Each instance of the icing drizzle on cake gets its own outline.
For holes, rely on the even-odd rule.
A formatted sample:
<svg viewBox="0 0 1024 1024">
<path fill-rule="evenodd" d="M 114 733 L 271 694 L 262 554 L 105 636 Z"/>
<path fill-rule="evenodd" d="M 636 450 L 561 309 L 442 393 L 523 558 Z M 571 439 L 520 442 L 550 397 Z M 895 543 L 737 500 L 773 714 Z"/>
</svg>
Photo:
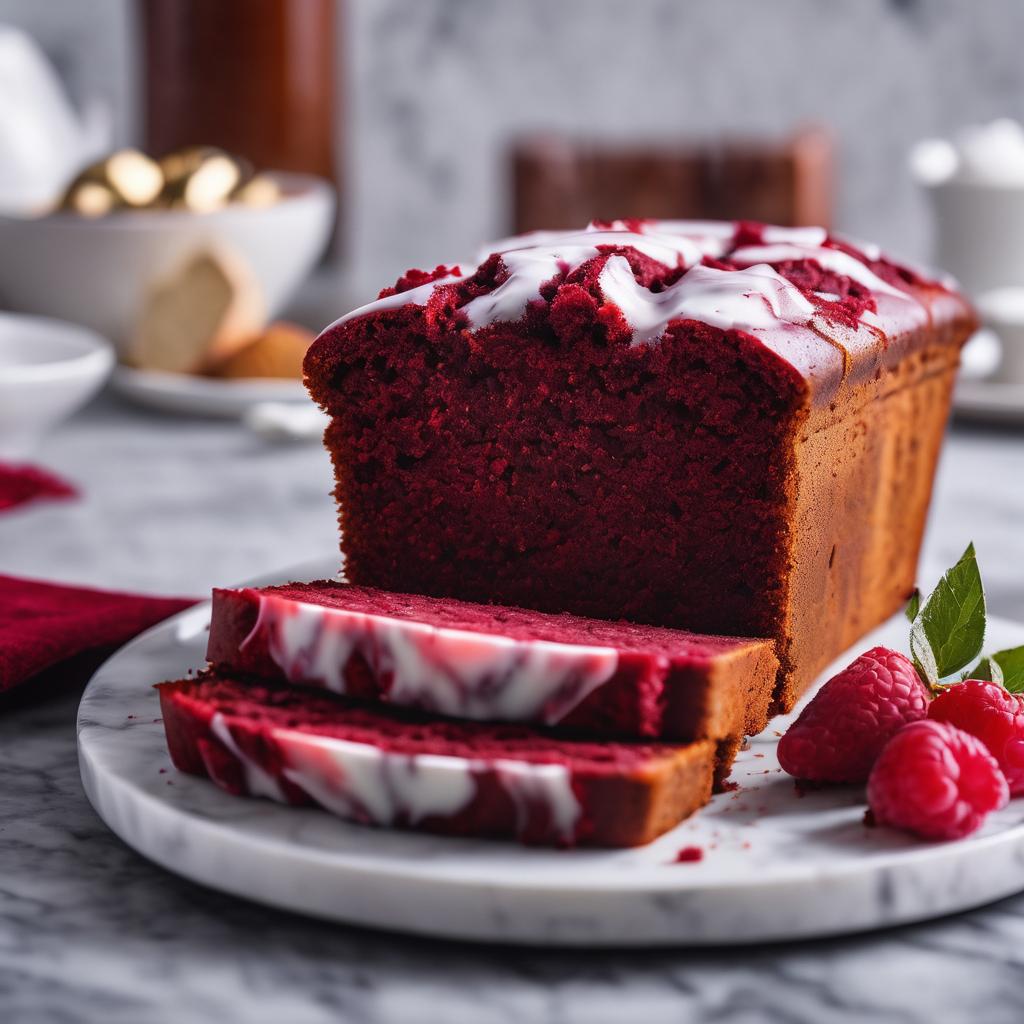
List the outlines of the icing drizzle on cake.
<svg viewBox="0 0 1024 1024">
<path fill-rule="evenodd" d="M 315 683 L 340 694 L 347 691 L 346 668 L 353 657 L 363 658 L 377 677 L 389 679 L 388 699 L 396 703 L 461 718 L 518 721 L 540 720 L 553 725 L 613 676 L 620 660 L 614 648 L 542 641 L 526 641 L 349 610 L 296 602 L 263 592 L 255 625 L 242 644 L 242 650 L 257 640 L 266 644 L 269 655 L 290 683 Z"/>
<path fill-rule="evenodd" d="M 741 271 L 722 270 L 699 265 L 693 267 L 674 284 L 659 292 L 654 292 L 637 283 L 627 259 L 614 254 L 607 261 L 599 279 L 605 299 L 617 305 L 632 328 L 634 344 L 653 341 L 660 337 L 670 322 L 681 319 L 701 321 L 715 327 L 748 331 L 769 330 L 783 324 L 807 325 L 813 317 L 814 307 L 797 289 L 766 264 L 758 264 Z"/>
<path fill-rule="evenodd" d="M 880 257 L 877 251 L 861 253 L 833 242 L 822 227 L 785 228 L 716 222 L 667 220 L 595 222 L 582 231 L 540 231 L 501 240 L 481 253 L 481 265 L 495 254 L 504 268 L 492 290 L 470 296 L 459 308 L 474 332 L 502 322 L 517 323 L 533 302 L 543 301 L 542 286 L 562 275 L 568 276 L 592 259 L 609 256 L 597 280 L 603 300 L 618 307 L 633 333 L 633 344 L 654 343 L 674 320 L 698 320 L 718 328 L 766 335 L 819 322 L 825 328 L 834 313 L 828 307 L 843 300 L 831 290 L 807 293 L 786 276 L 788 266 L 804 264 L 855 283 L 864 294 L 863 308 L 853 315 L 853 327 L 897 333 L 928 321 L 928 309 L 914 294 L 885 281 L 867 264 Z M 458 271 L 415 288 L 376 300 L 339 319 L 333 326 L 361 317 L 410 305 L 425 305 L 441 286 L 470 283 L 479 266 L 466 274 Z M 674 273 L 683 272 L 672 283 L 651 288 L 639 281 L 623 251 L 632 249 Z"/>
<path fill-rule="evenodd" d="M 572 773 L 565 764 L 417 753 L 411 754 L 383 749 L 372 744 L 276 726 L 271 733 L 284 779 L 307 794 L 313 801 L 340 817 L 386 827 L 404 823 L 414 825 L 432 816 L 453 817 L 470 805 L 485 777 L 505 792 L 516 810 L 518 834 L 525 834 L 533 818 L 544 820 L 557 842 L 572 842 L 582 811 L 572 785 Z M 281 802 L 288 802 L 282 787 L 238 744 L 224 715 L 217 711 L 211 722 L 211 731 L 242 767 L 247 792 Z M 216 761 L 202 752 L 209 776 L 222 784 Z"/>
</svg>

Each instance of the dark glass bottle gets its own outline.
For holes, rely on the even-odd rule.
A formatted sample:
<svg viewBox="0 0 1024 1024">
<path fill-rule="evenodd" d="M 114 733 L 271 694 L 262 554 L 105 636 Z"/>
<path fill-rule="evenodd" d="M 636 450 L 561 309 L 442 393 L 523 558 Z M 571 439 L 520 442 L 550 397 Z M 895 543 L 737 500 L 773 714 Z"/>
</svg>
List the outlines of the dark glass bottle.
<svg viewBox="0 0 1024 1024">
<path fill-rule="evenodd" d="M 251 161 L 257 168 L 312 172 L 337 182 L 336 124 L 335 27 L 337 0 L 138 0 L 145 63 L 143 71 L 146 148 L 155 155 L 183 146 L 199 144 L 219 146 Z"/>
</svg>

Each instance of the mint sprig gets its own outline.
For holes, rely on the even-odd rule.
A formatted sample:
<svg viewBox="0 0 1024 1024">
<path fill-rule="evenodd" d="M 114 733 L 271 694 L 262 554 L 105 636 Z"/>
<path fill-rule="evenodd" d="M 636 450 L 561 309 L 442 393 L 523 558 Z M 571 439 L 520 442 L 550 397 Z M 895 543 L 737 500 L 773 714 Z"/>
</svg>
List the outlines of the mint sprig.
<svg viewBox="0 0 1024 1024">
<path fill-rule="evenodd" d="M 1024 694 L 1024 645 L 982 655 L 986 623 L 986 610 L 984 590 L 973 544 L 970 544 L 958 562 L 944 575 L 931 595 L 922 603 L 920 591 L 915 589 L 904 612 L 911 623 L 910 645 L 912 658 L 919 675 L 933 692 L 938 692 L 943 686 L 969 679 L 992 681 L 1017 694 Z M 980 659 L 970 668 L 965 668 L 980 654 Z M 948 679 L 957 672 L 956 679 Z"/>
<path fill-rule="evenodd" d="M 982 658 L 977 666 L 972 670 L 968 678 L 987 679 L 999 683 L 1012 693 L 1024 693 L 1024 645 L 1000 651 Z"/>
<path fill-rule="evenodd" d="M 983 655 L 977 665 L 971 669 L 961 672 L 961 681 L 970 679 L 977 680 L 991 681 L 1001 685 L 1005 685 L 1004 675 L 1000 664 L 995 660 L 995 656 Z"/>
<path fill-rule="evenodd" d="M 913 662 L 923 680 L 933 689 L 940 685 L 942 679 L 962 669 L 981 653 L 984 641 L 986 618 L 984 591 L 973 542 L 954 566 L 945 573 L 934 590 L 923 604 L 917 599 L 910 635 L 910 646 Z M 916 602 L 913 596 L 907 614 Z"/>
<path fill-rule="evenodd" d="M 991 658 L 999 665 L 1003 678 L 1003 685 L 1012 693 L 1024 693 L 1024 645 L 1014 648 L 1006 649 L 995 653 Z"/>
</svg>

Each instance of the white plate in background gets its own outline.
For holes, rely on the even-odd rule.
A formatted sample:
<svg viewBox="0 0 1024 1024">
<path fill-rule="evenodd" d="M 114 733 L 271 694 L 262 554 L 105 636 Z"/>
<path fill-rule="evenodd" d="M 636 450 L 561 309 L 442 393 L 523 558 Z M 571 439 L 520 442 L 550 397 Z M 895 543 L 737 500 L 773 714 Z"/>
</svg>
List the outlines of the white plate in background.
<svg viewBox="0 0 1024 1024">
<path fill-rule="evenodd" d="M 964 378 L 958 382 L 954 393 L 953 410 L 958 419 L 1005 425 L 1024 425 L 1024 385 L 994 380 Z"/>
<path fill-rule="evenodd" d="M 266 403 L 295 403 L 311 405 L 311 399 L 301 381 L 267 378 L 224 380 L 193 375 L 141 370 L 125 366 L 117 366 L 110 381 L 116 392 L 137 403 L 167 412 L 191 416 L 241 418 L 256 406 Z"/>
</svg>

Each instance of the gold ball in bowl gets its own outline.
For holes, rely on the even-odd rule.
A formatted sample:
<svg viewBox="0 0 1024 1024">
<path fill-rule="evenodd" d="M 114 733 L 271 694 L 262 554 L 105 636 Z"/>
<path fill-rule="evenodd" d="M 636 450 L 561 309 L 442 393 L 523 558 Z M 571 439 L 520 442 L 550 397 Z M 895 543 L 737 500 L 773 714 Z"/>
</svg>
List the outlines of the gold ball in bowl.
<svg viewBox="0 0 1024 1024">
<path fill-rule="evenodd" d="M 122 149 L 84 168 L 67 187 L 59 203 L 61 209 L 71 210 L 85 216 L 100 216 L 117 209 L 147 207 L 156 199 L 164 186 L 164 176 L 158 164 L 140 151 L 133 149 Z"/>
<path fill-rule="evenodd" d="M 166 155 L 159 161 L 165 180 L 160 204 L 200 212 L 209 212 L 220 208 L 230 202 L 234 193 L 252 177 L 252 168 L 248 163 L 214 147 L 188 147 Z"/>
<path fill-rule="evenodd" d="M 267 175 L 257 174 L 239 187 L 232 193 L 231 200 L 247 206 L 260 208 L 272 206 L 281 198 L 282 190 L 276 181 Z"/>
<path fill-rule="evenodd" d="M 119 198 L 116 192 L 105 184 L 89 181 L 74 182 L 65 192 L 59 204 L 61 209 L 68 210 L 89 218 L 99 217 L 107 214 L 119 206 Z"/>
</svg>

